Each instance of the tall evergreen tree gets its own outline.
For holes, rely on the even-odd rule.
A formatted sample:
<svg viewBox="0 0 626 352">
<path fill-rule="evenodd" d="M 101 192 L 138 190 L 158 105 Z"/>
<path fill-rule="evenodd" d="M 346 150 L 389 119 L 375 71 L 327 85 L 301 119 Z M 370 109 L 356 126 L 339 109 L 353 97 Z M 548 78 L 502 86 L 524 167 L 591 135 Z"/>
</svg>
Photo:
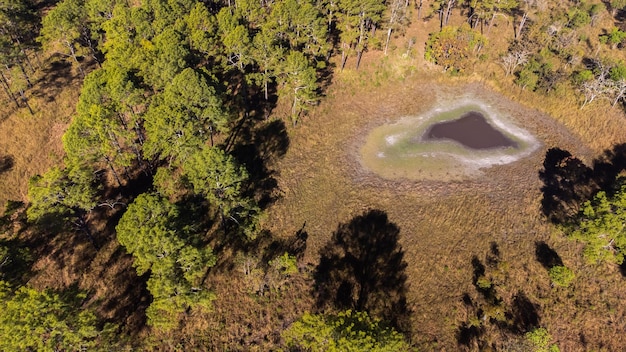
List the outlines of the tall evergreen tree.
<svg viewBox="0 0 626 352">
<path fill-rule="evenodd" d="M 96 318 L 92 312 L 85 310 L 79 310 L 63 302 L 58 295 L 47 291 L 38 291 L 27 286 L 21 287 L 14 292 L 9 289 L 6 283 L 0 281 L 0 350 L 7 351 L 75 351 L 95 348 L 99 332 L 96 327 Z"/>
<path fill-rule="evenodd" d="M 301 114 L 307 111 L 309 106 L 316 104 L 319 98 L 318 92 L 317 75 L 315 69 L 305 55 L 298 51 L 291 51 L 282 63 L 279 79 L 280 79 L 280 92 L 282 96 L 288 97 L 292 100 L 291 109 L 291 118 L 294 125 L 296 124 Z"/>
<path fill-rule="evenodd" d="M 605 262 L 618 264 L 622 264 L 626 255 L 626 184 L 623 184 L 621 187 L 614 195 L 610 196 L 604 191 L 599 192 L 592 201 L 586 202 L 581 210 L 580 219 L 572 231 L 569 232 L 572 238 L 576 239 L 585 243 L 584 255 L 590 262 Z"/>
<path fill-rule="evenodd" d="M 168 160 L 170 164 L 174 162 L 182 162 L 204 144 L 210 141 L 215 133 L 225 132 L 228 127 L 229 117 L 222 107 L 222 103 L 215 90 L 203 73 L 187 68 L 175 77 L 160 95 L 156 96 L 146 115 L 145 124 L 147 138 L 144 148 L 146 155 L 150 157 L 157 157 L 163 160 Z"/>
<path fill-rule="evenodd" d="M 77 68 L 83 77 L 85 74 L 78 57 L 84 56 L 86 47 L 82 45 L 88 29 L 88 22 L 83 0 L 63 0 L 56 5 L 43 19 L 40 40 L 44 45 L 51 48 L 58 44 L 61 48 L 61 53 L 72 58 L 74 64 Z"/>
<path fill-rule="evenodd" d="M 384 2 L 377 0 L 340 0 L 338 4 L 340 15 L 338 15 L 339 20 L 341 47 L 342 56 L 341 67 L 343 69 L 346 63 L 347 58 L 352 51 L 356 52 L 357 56 L 356 68 L 358 69 L 363 52 L 367 50 L 368 41 L 373 29 L 375 29 L 382 17 L 383 12 L 386 8 Z"/>
<path fill-rule="evenodd" d="M 192 186 L 195 193 L 206 197 L 210 204 L 218 208 L 222 221 L 233 221 L 243 233 L 249 237 L 254 237 L 260 210 L 257 206 L 255 201 L 245 195 L 245 189 L 248 178 L 248 174 L 244 167 L 237 164 L 233 157 L 216 147 L 209 147 L 205 146 L 184 162 L 183 169 L 185 177 Z"/>
<path fill-rule="evenodd" d="M 215 257 L 210 248 L 196 248 L 190 244 L 190 238 L 197 234 L 188 233 L 189 226 L 181 222 L 178 209 L 166 199 L 154 194 L 144 193 L 137 197 L 121 218 L 116 228 L 118 240 L 134 258 L 134 265 L 139 275 L 151 272 L 147 283 L 148 289 L 153 297 L 153 301 L 147 311 L 148 323 L 155 327 L 168 330 L 176 326 L 178 321 L 178 315 L 190 308 L 209 308 L 215 295 L 202 288 L 202 281 L 207 269 L 215 264 Z"/>
<path fill-rule="evenodd" d="M 97 246 L 92 234 L 88 221 L 89 214 L 96 205 L 96 193 L 97 189 L 94 185 L 93 174 L 90 170 L 77 165 L 73 165 L 65 169 L 53 168 L 44 174 L 35 176 L 29 181 L 28 192 L 29 206 L 27 210 L 28 219 L 37 223 L 48 225 L 59 220 L 68 221 L 74 225 L 76 229 L 84 233 L 96 248 Z"/>
<path fill-rule="evenodd" d="M 407 351 L 411 350 L 401 334 L 378 320 L 371 318 L 367 313 L 349 310 L 327 315 L 305 313 L 302 317 L 282 333 L 283 338 L 287 346 L 299 350 L 322 351 L 347 351 L 362 352 L 369 351 L 384 352 Z"/>
</svg>

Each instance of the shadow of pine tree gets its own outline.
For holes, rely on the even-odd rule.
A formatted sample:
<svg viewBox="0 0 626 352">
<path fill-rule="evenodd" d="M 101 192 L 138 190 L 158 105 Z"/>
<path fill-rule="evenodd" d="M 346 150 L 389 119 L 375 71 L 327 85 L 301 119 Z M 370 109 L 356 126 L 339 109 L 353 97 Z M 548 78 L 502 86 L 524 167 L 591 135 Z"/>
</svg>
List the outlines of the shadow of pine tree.
<svg viewBox="0 0 626 352">
<path fill-rule="evenodd" d="M 319 309 L 333 307 L 339 309 L 351 309 L 368 312 L 369 314 L 390 322 L 393 326 L 402 331 L 409 331 L 409 318 L 411 313 L 407 307 L 406 298 L 407 287 L 405 270 L 407 265 L 404 259 L 404 253 L 398 241 L 400 231 L 397 225 L 389 221 L 386 213 L 380 210 L 370 210 L 346 223 L 340 224 L 331 239 L 321 251 L 321 259 L 315 275 L 315 292 Z"/>
</svg>

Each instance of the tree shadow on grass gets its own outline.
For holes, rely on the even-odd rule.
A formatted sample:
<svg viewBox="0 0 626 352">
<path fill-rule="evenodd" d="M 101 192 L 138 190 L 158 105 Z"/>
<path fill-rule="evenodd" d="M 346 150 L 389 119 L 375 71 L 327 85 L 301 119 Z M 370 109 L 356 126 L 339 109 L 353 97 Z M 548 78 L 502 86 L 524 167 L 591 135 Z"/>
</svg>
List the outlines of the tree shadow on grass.
<svg viewBox="0 0 626 352">
<path fill-rule="evenodd" d="M 0 280 L 5 281 L 16 287 L 18 287 L 25 284 L 33 274 L 32 270 L 33 258 L 27 245 L 17 239 L 11 239 L 9 240 L 0 240 Z"/>
<path fill-rule="evenodd" d="M 510 308 L 506 314 L 508 322 L 506 326 L 513 333 L 520 335 L 532 330 L 533 329 L 539 327 L 540 318 L 537 306 L 521 291 L 519 291 L 514 298 Z"/>
<path fill-rule="evenodd" d="M 457 343 L 461 346 L 469 347 L 474 344 L 474 342 L 480 341 L 481 336 L 485 334 L 485 329 L 483 325 L 479 325 L 468 322 L 463 322 L 459 327 L 456 334 Z M 472 298 L 468 293 L 463 293 L 462 299 L 465 309 L 469 311 L 473 311 L 477 305 Z M 477 313 L 482 315 L 482 311 Z"/>
<path fill-rule="evenodd" d="M 535 253 L 537 261 L 543 265 L 545 269 L 550 269 L 555 266 L 562 266 L 563 262 L 557 252 L 549 246 L 549 245 L 542 241 L 536 241 L 535 244 Z"/>
<path fill-rule="evenodd" d="M 0 156 L 0 174 L 10 171 L 13 168 L 14 164 L 14 160 L 13 156 L 9 155 L 2 155 L 4 156 Z"/>
<path fill-rule="evenodd" d="M 44 99 L 48 102 L 54 101 L 57 97 L 60 90 L 69 85 L 76 77 L 73 73 L 71 63 L 63 59 L 60 55 L 56 54 L 50 58 L 50 63 L 43 68 L 41 78 L 34 83 L 33 95 Z"/>
<path fill-rule="evenodd" d="M 132 335 L 139 332 L 146 325 L 146 319 L 145 311 L 151 302 L 151 297 L 146 284 L 149 277 L 149 273 L 139 276 L 132 265 L 133 261 L 132 256 L 126 252 L 122 246 L 117 246 L 103 266 L 94 269 L 98 270 L 92 276 L 99 277 L 109 283 L 106 287 L 107 293 L 102 296 L 97 304 L 99 313 L 106 318 L 106 322 L 120 324 L 120 328 Z"/>
<path fill-rule="evenodd" d="M 267 263 L 277 257 L 286 253 L 294 256 L 299 262 L 302 260 L 307 247 L 308 233 L 305 229 L 306 222 L 302 227 L 302 228 L 295 232 L 293 236 L 285 239 L 281 238 L 273 238 L 272 236 L 268 237 L 269 240 L 265 246 L 263 246 L 262 257 L 262 262 Z"/>
<path fill-rule="evenodd" d="M 581 203 L 589 199 L 596 187 L 592 180 L 593 171 L 588 167 L 579 159 L 572 156 L 570 152 L 557 148 L 552 148 L 547 151 L 543 165 L 544 169 L 539 172 L 539 177 L 545 183 L 541 190 L 543 191 L 542 207 L 543 214 L 553 223 L 564 224 L 577 214 Z"/>
<path fill-rule="evenodd" d="M 279 195 L 277 191 L 278 183 L 274 177 L 275 171 L 271 166 L 274 162 L 285 155 L 289 147 L 290 141 L 287 132 L 285 124 L 282 120 L 275 120 L 265 123 L 245 133 L 245 138 L 241 138 L 242 142 L 235 145 L 232 152 L 239 162 L 245 165 L 250 177 L 250 182 L 249 195 L 257 199 L 258 203 L 261 208 L 265 208 L 278 199 Z"/>
<path fill-rule="evenodd" d="M 6 205 L 5 213 L 0 219 L 0 234 L 2 238 L 0 240 L 0 280 L 8 282 L 14 287 L 18 287 L 27 283 L 35 273 L 32 267 L 34 262 L 33 250 L 29 244 L 22 236 L 27 227 L 25 214 L 26 206 L 23 202 L 17 201 L 8 201 Z"/>
<path fill-rule="evenodd" d="M 537 306 L 528 299 L 524 292 L 519 291 L 514 295 L 512 300 L 507 300 L 503 293 L 506 288 L 505 284 L 509 281 L 506 262 L 502 262 L 501 254 L 496 243 L 492 243 L 490 249 L 486 254 L 484 262 L 477 256 L 473 256 L 471 263 L 473 270 L 472 282 L 478 295 L 467 292 L 463 294 L 462 301 L 467 317 L 457 328 L 456 337 L 459 348 L 463 350 L 484 350 L 491 349 L 496 350 L 500 349 L 502 343 L 525 333 L 539 326 L 540 318 Z"/>
<path fill-rule="evenodd" d="M 242 255 L 243 257 L 255 259 L 255 265 L 262 269 L 267 269 L 270 261 L 286 253 L 296 258 L 299 266 L 303 264 L 302 260 L 307 247 L 308 233 L 305 228 L 306 222 L 301 228 L 294 232 L 292 236 L 286 237 L 281 237 L 275 236 L 270 230 L 263 230 L 253 239 L 247 239 L 241 236 L 231 236 L 227 234 L 212 243 L 214 252 L 218 258 L 216 265 L 210 270 L 213 272 L 219 272 L 227 275 L 235 270 L 237 266 L 237 257 Z"/>
<path fill-rule="evenodd" d="M 622 171 L 626 170 L 626 143 L 622 143 L 614 146 L 612 149 L 605 150 L 602 155 L 593 161 L 594 180 L 602 190 L 611 191 L 614 186 L 619 175 Z"/>
<path fill-rule="evenodd" d="M 407 264 L 404 260 L 404 253 L 398 242 L 400 230 L 396 224 L 389 222 L 387 214 L 380 210 L 370 210 L 346 223 L 340 224 L 329 243 L 321 249 L 321 260 L 314 275 L 316 296 L 318 308 L 334 307 L 341 310 L 350 309 L 366 312 L 389 322 L 400 331 L 409 331 L 410 326 L 409 319 L 411 312 L 407 306 L 406 297 L 407 288 L 405 271 Z"/>
<path fill-rule="evenodd" d="M 621 275 L 624 277 L 626 277 L 626 260 L 621 263 L 619 267 Z"/>
<path fill-rule="evenodd" d="M 556 224 L 565 224 L 571 221 L 577 214 L 583 202 L 591 199 L 596 192 L 600 190 L 612 191 L 619 174 L 626 169 L 626 143 L 616 145 L 611 149 L 605 150 L 603 154 L 592 162 L 593 167 L 589 167 L 569 152 L 559 148 L 551 148 L 546 153 L 542 169 L 539 173 L 539 178 L 545 183 L 541 189 L 543 194 L 542 205 L 542 212 L 550 221 Z"/>
</svg>

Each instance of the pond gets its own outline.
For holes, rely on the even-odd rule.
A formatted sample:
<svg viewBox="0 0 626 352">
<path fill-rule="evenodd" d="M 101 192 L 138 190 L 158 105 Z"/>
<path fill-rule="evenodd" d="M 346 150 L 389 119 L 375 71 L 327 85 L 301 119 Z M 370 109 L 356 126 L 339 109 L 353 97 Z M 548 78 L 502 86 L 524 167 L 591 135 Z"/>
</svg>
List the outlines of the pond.
<svg viewBox="0 0 626 352">
<path fill-rule="evenodd" d="M 455 141 L 468 148 L 475 149 L 488 149 L 504 147 L 512 147 L 517 148 L 517 143 L 489 124 L 481 113 L 476 111 L 471 111 L 466 113 L 456 120 L 440 122 L 432 125 L 428 128 L 423 137 L 423 141 L 448 140 Z"/>
<path fill-rule="evenodd" d="M 412 116 L 401 117 L 390 123 L 379 126 L 371 130 L 360 150 L 360 162 L 367 169 L 387 179 L 411 179 L 460 180 L 480 175 L 482 169 L 514 162 L 530 154 L 539 147 L 539 143 L 533 135 L 518 126 L 512 117 L 495 107 L 485 103 L 476 98 L 470 97 L 438 104 L 440 107 Z"/>
</svg>

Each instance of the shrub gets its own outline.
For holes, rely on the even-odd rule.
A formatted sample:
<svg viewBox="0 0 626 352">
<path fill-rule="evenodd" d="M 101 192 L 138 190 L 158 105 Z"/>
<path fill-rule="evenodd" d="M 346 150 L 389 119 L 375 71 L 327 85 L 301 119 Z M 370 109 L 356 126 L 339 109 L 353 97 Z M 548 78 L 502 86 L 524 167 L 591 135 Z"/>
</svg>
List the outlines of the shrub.
<svg viewBox="0 0 626 352">
<path fill-rule="evenodd" d="M 550 344 L 552 337 L 545 328 L 537 328 L 527 333 L 526 334 L 526 338 L 530 344 L 533 352 L 559 352 L 560 350 L 556 344 Z"/>
<path fill-rule="evenodd" d="M 549 275 L 553 283 L 554 284 L 561 287 L 568 287 L 571 283 L 575 277 L 574 273 L 568 268 L 564 266 L 553 266 L 549 271 Z"/>
</svg>

